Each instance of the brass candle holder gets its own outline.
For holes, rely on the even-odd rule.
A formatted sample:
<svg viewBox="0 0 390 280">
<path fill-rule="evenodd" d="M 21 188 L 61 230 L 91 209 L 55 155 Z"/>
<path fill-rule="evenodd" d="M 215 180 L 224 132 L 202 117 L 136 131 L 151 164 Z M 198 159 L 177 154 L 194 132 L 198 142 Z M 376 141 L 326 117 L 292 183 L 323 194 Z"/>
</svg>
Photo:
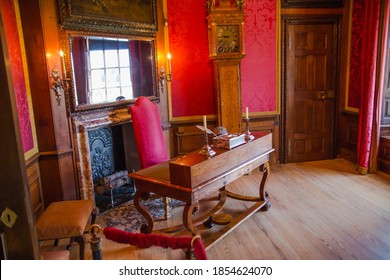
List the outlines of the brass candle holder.
<svg viewBox="0 0 390 280">
<path fill-rule="evenodd" d="M 252 141 L 255 137 L 253 136 L 249 130 L 249 122 L 250 118 L 248 117 L 243 119 L 245 120 L 246 123 L 246 126 L 245 141 L 248 142 Z"/>
<path fill-rule="evenodd" d="M 199 153 L 201 155 L 203 155 L 209 158 L 215 155 L 216 153 L 209 145 L 207 129 L 205 129 L 204 132 L 204 141 L 205 143 L 203 147 Z"/>
</svg>

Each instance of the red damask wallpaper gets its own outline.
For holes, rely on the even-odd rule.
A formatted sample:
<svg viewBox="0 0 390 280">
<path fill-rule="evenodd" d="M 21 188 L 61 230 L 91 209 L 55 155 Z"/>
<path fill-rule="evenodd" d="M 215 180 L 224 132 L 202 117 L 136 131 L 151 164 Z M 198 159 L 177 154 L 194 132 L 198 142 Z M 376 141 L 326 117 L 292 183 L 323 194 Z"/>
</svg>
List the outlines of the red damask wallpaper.
<svg viewBox="0 0 390 280">
<path fill-rule="evenodd" d="M 347 101 L 347 107 L 357 109 L 360 107 L 360 99 L 359 92 L 360 80 L 359 76 L 360 68 L 360 61 L 362 46 L 362 33 L 364 21 L 363 23 L 362 20 L 363 16 L 364 0 L 354 0 L 353 3 L 352 16 L 351 35 L 350 48 L 349 83 Z"/>
<path fill-rule="evenodd" d="M 173 79 L 171 85 L 172 117 L 180 117 L 202 115 L 215 114 L 213 80 L 213 69 L 208 54 L 208 40 L 205 1 L 201 0 L 194 1 L 172 0 L 167 0 L 169 35 L 169 50 L 172 56 L 171 62 Z"/>
<path fill-rule="evenodd" d="M 276 43 L 276 24 L 277 0 L 247 0 L 245 7 L 245 31 L 244 35 L 246 56 L 242 61 L 241 69 L 242 83 L 242 107 L 243 113 L 248 106 L 249 112 L 277 112 L 276 65 L 277 60 L 276 55 L 277 50 Z"/>
<path fill-rule="evenodd" d="M 215 102 L 212 64 L 208 55 L 207 14 L 204 0 L 195 1 L 167 0 L 169 35 L 169 48 L 172 55 L 172 69 L 173 79 L 171 86 L 172 117 L 180 117 L 215 114 Z M 247 0 L 245 7 L 245 42 L 246 56 L 242 61 L 242 101 L 243 113 L 247 105 L 250 112 L 277 112 L 276 71 L 276 22 L 277 0 Z"/>
<path fill-rule="evenodd" d="M 25 153 L 33 149 L 34 145 L 33 129 L 30 116 L 30 111 L 28 97 L 28 81 L 25 75 L 26 75 L 22 53 L 24 50 L 21 43 L 19 35 L 20 21 L 17 20 L 17 16 L 19 16 L 19 12 L 16 0 L 1 0 L 0 2 L 7 41 L 9 55 L 15 94 L 19 119 L 20 130 L 22 139 L 23 149 Z"/>
</svg>

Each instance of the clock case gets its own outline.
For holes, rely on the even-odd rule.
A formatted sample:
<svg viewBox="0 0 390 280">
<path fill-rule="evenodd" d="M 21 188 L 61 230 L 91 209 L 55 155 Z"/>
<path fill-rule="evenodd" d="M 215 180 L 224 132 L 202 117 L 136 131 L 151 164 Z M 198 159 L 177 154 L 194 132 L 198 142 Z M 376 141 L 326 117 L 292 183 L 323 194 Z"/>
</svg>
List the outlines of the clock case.
<svg viewBox="0 0 390 280">
<path fill-rule="evenodd" d="M 209 53 L 210 59 L 227 58 L 242 58 L 245 56 L 245 52 L 243 36 L 244 32 L 244 13 L 240 7 L 237 7 L 228 5 L 224 6 L 220 5 L 219 7 L 211 7 L 211 8 L 207 17 L 208 25 L 209 47 Z M 236 51 L 219 52 L 217 47 L 220 47 L 220 44 L 218 36 L 218 31 L 221 29 L 236 29 L 237 27 L 238 31 L 238 50 Z"/>
<path fill-rule="evenodd" d="M 244 39 L 244 6 L 242 1 L 234 1 L 242 4 L 238 6 L 231 5 L 229 0 L 224 1 L 220 0 L 217 6 L 211 5 L 209 9 L 207 18 L 208 24 L 209 48 L 209 55 L 210 59 L 213 63 L 214 77 L 214 86 L 216 101 L 216 107 L 217 125 L 225 127 L 230 134 L 241 134 L 242 130 L 241 86 L 241 59 L 245 56 Z M 232 52 L 218 52 L 218 28 L 238 26 L 239 50 Z"/>
</svg>

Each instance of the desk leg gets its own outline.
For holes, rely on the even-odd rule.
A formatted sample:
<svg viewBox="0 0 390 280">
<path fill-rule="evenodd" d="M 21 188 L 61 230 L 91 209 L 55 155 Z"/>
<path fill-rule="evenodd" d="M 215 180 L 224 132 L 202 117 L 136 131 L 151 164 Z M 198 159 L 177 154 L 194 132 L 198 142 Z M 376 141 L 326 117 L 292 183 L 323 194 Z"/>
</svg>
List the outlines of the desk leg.
<svg viewBox="0 0 390 280">
<path fill-rule="evenodd" d="M 261 211 L 267 211 L 270 209 L 271 205 L 270 201 L 269 200 L 269 195 L 267 191 L 265 191 L 267 176 L 268 178 L 269 168 L 269 162 L 267 162 L 265 163 L 259 167 L 260 172 L 264 173 L 263 174 L 262 180 L 261 180 L 259 188 L 259 195 L 261 200 L 266 201 L 267 201 L 265 205 L 261 208 Z"/>
<path fill-rule="evenodd" d="M 200 235 L 197 229 L 193 223 L 193 213 L 196 206 L 197 208 L 197 204 L 196 203 L 194 204 L 186 203 L 186 204 L 183 211 L 183 224 L 187 230 L 191 232 L 193 236 L 198 235 Z"/>
<path fill-rule="evenodd" d="M 147 224 L 143 224 L 140 229 L 141 233 L 151 233 L 154 225 L 154 221 L 153 218 L 147 210 L 140 204 L 140 200 L 146 200 L 150 197 L 150 193 L 149 192 L 145 192 L 141 190 L 137 189 L 137 190 L 134 197 L 134 205 L 135 207 L 143 217 L 147 220 Z"/>
</svg>

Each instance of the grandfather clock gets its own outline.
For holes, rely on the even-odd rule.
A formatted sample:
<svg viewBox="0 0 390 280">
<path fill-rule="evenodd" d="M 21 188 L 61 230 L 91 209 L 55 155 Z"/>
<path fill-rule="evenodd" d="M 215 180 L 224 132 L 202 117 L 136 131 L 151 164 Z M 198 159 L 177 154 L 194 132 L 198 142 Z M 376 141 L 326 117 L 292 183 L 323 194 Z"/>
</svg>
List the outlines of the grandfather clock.
<svg viewBox="0 0 390 280">
<path fill-rule="evenodd" d="M 244 12 L 243 10 L 244 0 L 240 1 L 235 0 L 232 6 L 229 0 L 220 0 L 219 5 L 215 6 L 215 1 L 207 1 L 206 6 L 208 9 L 208 16 L 209 58 L 213 61 L 215 90 L 217 110 L 218 125 L 226 128 L 229 133 L 240 133 L 242 120 L 241 101 L 241 60 L 245 55 L 243 35 L 244 27 Z"/>
</svg>

